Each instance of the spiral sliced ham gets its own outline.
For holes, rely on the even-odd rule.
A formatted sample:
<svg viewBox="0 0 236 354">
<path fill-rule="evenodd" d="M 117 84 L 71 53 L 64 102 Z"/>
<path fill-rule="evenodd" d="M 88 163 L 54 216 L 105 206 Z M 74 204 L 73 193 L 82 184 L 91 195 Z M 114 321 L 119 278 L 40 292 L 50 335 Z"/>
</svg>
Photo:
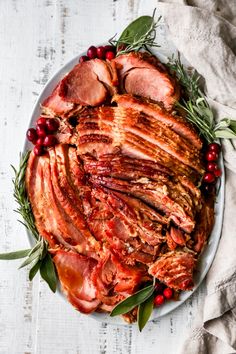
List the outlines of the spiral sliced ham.
<svg viewBox="0 0 236 354">
<path fill-rule="evenodd" d="M 203 197 L 199 188 L 199 183 L 205 171 L 202 156 L 202 142 L 194 128 L 183 117 L 170 110 L 179 96 L 179 86 L 158 59 L 148 54 L 132 53 L 121 55 L 110 61 L 96 59 L 76 65 L 58 84 L 51 94 L 42 104 L 44 113 L 51 117 L 58 117 L 60 126 L 56 134 L 58 144 L 50 148 L 40 158 L 31 151 L 26 172 L 26 187 L 38 231 L 47 242 L 64 292 L 72 305 L 82 313 L 101 312 L 110 312 L 116 304 L 151 281 L 153 276 L 174 290 L 191 290 L 194 285 L 193 276 L 198 254 L 202 252 L 213 226 L 214 218 L 213 199 Z M 135 312 L 125 316 L 129 320 L 135 317 Z"/>
</svg>

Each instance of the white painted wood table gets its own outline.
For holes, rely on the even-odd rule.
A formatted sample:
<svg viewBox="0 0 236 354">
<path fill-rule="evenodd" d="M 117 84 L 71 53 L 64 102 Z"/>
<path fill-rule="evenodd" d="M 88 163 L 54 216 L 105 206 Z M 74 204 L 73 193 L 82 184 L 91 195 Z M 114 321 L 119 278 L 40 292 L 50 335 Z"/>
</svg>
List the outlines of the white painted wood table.
<svg viewBox="0 0 236 354">
<path fill-rule="evenodd" d="M 34 103 L 42 88 L 50 76 L 72 57 L 84 50 L 90 45 L 103 42 L 119 31 L 134 18 L 143 14 L 150 14 L 155 2 L 128 0 L 103 0 L 97 1 L 73 0 L 0 0 L 0 252 L 28 248 L 28 243 L 24 228 L 17 220 L 17 216 L 13 211 L 15 206 L 12 194 L 12 171 L 9 164 L 17 165 L 19 153 L 22 149 L 29 119 Z M 202 306 L 204 295 L 204 285 L 184 304 L 172 313 L 148 324 L 141 334 L 135 326 L 116 326 L 98 322 L 77 312 L 60 297 L 51 293 L 47 286 L 37 277 L 31 284 L 26 268 L 18 272 L 19 261 L 9 262 L 0 262 L 0 354 L 36 353 L 45 354 L 104 354 L 149 353 L 167 354 L 177 353 L 188 329 L 192 327 L 194 318 L 198 310 Z"/>
</svg>

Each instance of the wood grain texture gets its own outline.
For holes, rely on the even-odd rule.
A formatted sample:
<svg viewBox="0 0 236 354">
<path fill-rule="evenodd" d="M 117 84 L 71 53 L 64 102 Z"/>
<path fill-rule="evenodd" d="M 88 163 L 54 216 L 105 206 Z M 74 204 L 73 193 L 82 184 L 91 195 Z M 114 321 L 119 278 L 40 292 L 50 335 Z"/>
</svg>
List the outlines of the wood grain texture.
<svg viewBox="0 0 236 354">
<path fill-rule="evenodd" d="M 10 163 L 17 165 L 19 153 L 22 149 L 29 118 L 35 101 L 48 78 L 68 60 L 91 45 L 104 42 L 118 32 L 135 17 L 142 14 L 151 14 L 156 1 L 120 0 L 89 1 L 85 0 L 0 0 L 0 159 L 0 252 L 20 249 L 29 246 L 23 227 L 17 221 L 17 216 L 13 211 L 15 206 L 12 195 L 12 174 Z M 110 354 L 177 353 L 188 329 L 192 328 L 194 317 L 202 306 L 204 295 L 204 285 L 183 305 L 171 314 L 149 323 L 141 335 L 135 326 L 116 326 L 98 322 L 77 312 L 61 297 L 52 294 L 48 288 L 38 277 L 31 283 L 28 279 L 27 270 L 17 271 L 19 262 L 0 262 L 0 354 L 36 353 L 41 354 Z M 165 46 L 165 40 L 161 28 L 157 39 Z"/>
</svg>

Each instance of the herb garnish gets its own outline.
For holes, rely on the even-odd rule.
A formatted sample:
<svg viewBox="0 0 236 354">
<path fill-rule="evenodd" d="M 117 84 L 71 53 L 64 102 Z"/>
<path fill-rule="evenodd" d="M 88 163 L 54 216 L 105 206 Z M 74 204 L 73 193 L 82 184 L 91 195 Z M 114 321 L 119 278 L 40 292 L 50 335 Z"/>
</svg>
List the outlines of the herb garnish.
<svg viewBox="0 0 236 354">
<path fill-rule="evenodd" d="M 151 295 L 151 296 L 142 303 L 140 304 L 138 308 L 138 312 L 137 317 L 138 325 L 140 332 L 142 331 L 149 319 L 152 313 L 154 305 L 154 294 Z"/>
<path fill-rule="evenodd" d="M 180 59 L 179 53 L 177 58 L 172 57 L 167 64 L 171 71 L 175 73 L 180 83 L 184 90 L 185 94 L 187 98 L 182 97 L 180 101 L 176 103 L 176 107 L 180 108 L 186 112 L 186 118 L 197 127 L 200 133 L 206 140 L 209 144 L 218 138 L 225 138 L 227 139 L 236 138 L 236 121 L 229 118 L 222 118 L 217 125 L 214 121 L 214 116 L 213 112 L 208 103 L 204 94 L 199 87 L 199 81 L 200 77 L 195 71 L 189 72 L 185 69 Z"/>
<path fill-rule="evenodd" d="M 1 254 L 0 255 L 0 260 L 11 260 L 23 258 L 26 258 L 19 268 L 22 268 L 30 264 L 32 265 L 29 274 L 29 278 L 31 281 L 39 270 L 42 277 L 47 283 L 52 291 L 55 292 L 57 284 L 57 279 L 54 265 L 50 255 L 48 252 L 48 245 L 47 241 L 42 238 L 39 234 L 35 225 L 34 217 L 32 211 L 30 203 L 27 195 L 25 183 L 25 176 L 28 158 L 29 158 L 30 152 L 25 153 L 27 154 L 20 155 L 20 162 L 18 172 L 12 165 L 15 175 L 13 179 L 14 191 L 14 197 L 18 205 L 16 212 L 21 215 L 24 221 L 18 220 L 20 222 L 29 230 L 34 239 L 36 243 L 32 249 L 21 250 L 19 251 Z"/>
<path fill-rule="evenodd" d="M 129 312 L 138 306 L 138 324 L 140 332 L 141 332 L 150 317 L 151 313 L 152 313 L 154 296 L 155 284 L 155 278 L 153 278 L 153 284 L 147 286 L 128 297 L 124 300 L 118 303 L 114 308 L 110 314 L 111 318 L 118 315 L 125 314 Z"/>
<path fill-rule="evenodd" d="M 111 44 L 116 46 L 117 50 L 117 55 L 127 53 L 133 51 L 138 51 L 142 49 L 149 51 L 149 47 L 160 47 L 155 43 L 156 33 L 156 29 L 161 18 L 161 16 L 155 21 L 155 13 L 156 9 L 155 9 L 152 16 L 142 16 L 135 20 L 127 26 L 120 36 L 118 40 L 112 39 L 110 41 Z"/>
</svg>

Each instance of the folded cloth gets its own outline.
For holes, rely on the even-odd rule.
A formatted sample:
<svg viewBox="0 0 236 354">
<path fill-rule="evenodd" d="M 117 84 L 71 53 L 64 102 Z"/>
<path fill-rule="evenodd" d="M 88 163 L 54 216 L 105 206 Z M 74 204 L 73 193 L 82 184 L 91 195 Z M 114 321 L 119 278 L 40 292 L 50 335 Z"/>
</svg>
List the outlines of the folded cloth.
<svg viewBox="0 0 236 354">
<path fill-rule="evenodd" d="M 230 117 L 236 120 L 236 0 L 171 0 L 162 0 L 157 5 L 157 12 L 161 13 L 168 28 L 169 38 L 189 62 L 205 80 L 205 91 L 209 102 L 216 112 L 216 118 Z M 200 354 L 204 353 L 217 354 L 236 353 L 236 214 L 236 143 L 222 139 L 224 159 L 226 170 L 226 188 L 224 218 L 221 239 L 215 258 L 206 279 L 207 293 L 204 306 L 196 323 L 196 327 L 184 344 L 181 353 L 186 354 Z"/>
</svg>

